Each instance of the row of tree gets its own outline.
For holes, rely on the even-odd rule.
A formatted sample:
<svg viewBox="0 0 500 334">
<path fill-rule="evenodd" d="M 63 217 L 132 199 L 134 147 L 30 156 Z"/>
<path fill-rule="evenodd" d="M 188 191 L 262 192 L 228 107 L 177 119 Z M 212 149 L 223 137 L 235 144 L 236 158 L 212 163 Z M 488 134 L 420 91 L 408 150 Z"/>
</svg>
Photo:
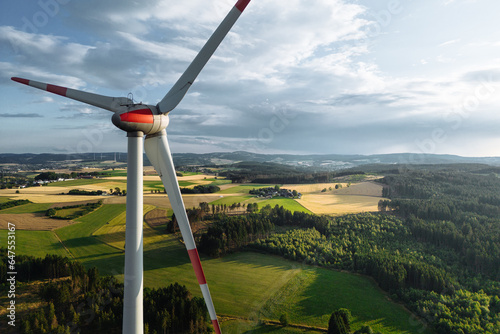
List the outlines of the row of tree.
<svg viewBox="0 0 500 334">
<path fill-rule="evenodd" d="M 0 203 L 0 210 L 2 210 L 10 208 L 17 206 L 28 204 L 33 202 L 26 200 L 11 200 L 13 201 L 9 201 L 2 203 Z"/>
<path fill-rule="evenodd" d="M 195 187 L 191 188 L 180 188 L 182 194 L 195 194 L 214 193 L 220 191 L 220 187 L 211 184 L 209 185 L 196 185 Z"/>
</svg>

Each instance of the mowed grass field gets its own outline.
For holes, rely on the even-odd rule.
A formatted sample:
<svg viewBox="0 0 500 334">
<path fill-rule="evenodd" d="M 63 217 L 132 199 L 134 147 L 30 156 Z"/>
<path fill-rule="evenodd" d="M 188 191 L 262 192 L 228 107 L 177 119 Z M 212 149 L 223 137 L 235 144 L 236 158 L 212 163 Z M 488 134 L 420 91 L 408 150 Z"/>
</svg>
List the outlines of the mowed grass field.
<svg viewBox="0 0 500 334">
<path fill-rule="evenodd" d="M 71 255 L 67 252 L 59 241 L 56 235 L 51 231 L 34 231 L 16 230 L 15 234 L 16 238 L 16 254 L 21 255 L 29 255 L 37 257 L 45 257 L 46 254 L 53 254 L 72 258 Z M 6 247 L 7 245 L 8 230 L 0 230 L 0 247 Z"/>
</svg>

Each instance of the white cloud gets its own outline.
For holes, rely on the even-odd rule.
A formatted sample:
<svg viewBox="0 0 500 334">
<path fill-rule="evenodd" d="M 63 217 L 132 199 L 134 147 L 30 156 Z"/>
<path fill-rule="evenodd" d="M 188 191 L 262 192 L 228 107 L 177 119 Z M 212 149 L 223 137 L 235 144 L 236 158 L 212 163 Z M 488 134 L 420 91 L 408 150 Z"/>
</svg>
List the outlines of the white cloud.
<svg viewBox="0 0 500 334">
<path fill-rule="evenodd" d="M 380 138 L 385 148 L 392 147 L 402 150 L 413 145 L 421 130 L 443 122 L 441 117 L 475 91 L 480 71 L 495 71 L 500 66 L 488 56 L 494 46 L 483 41 L 496 41 L 495 36 L 483 36 L 475 42 L 486 59 L 479 69 L 466 51 L 473 48 L 468 39 L 455 34 L 450 20 L 451 33 L 444 33 L 430 41 L 423 41 L 408 33 L 408 28 L 432 36 L 432 25 L 422 28 L 422 21 L 414 28 L 408 21 L 421 14 L 416 10 L 409 15 L 392 16 L 390 23 L 376 36 L 367 36 L 367 32 L 373 24 L 368 1 L 353 2 L 337 0 L 290 0 L 285 3 L 277 1 L 252 1 L 177 109 L 172 113 L 169 132 L 178 146 L 175 151 L 188 151 L 197 143 L 209 150 L 233 150 L 252 142 L 251 148 L 286 152 L 287 145 L 298 151 L 312 150 L 344 153 L 355 152 L 366 153 L 377 148 L 373 138 Z M 0 77 L 19 76 L 108 95 L 134 92 L 134 99 L 155 104 L 185 69 L 218 24 L 234 4 L 235 0 L 202 1 L 155 0 L 144 2 L 125 0 L 118 5 L 112 0 L 90 0 L 85 2 L 71 1 L 64 7 L 65 15 L 53 18 L 71 33 L 63 29 L 48 32 L 42 28 L 38 33 L 21 32 L 19 27 L 0 26 Z M 69 103 L 59 105 L 61 122 L 77 117 L 85 119 L 110 117 L 86 106 Z M 295 117 L 287 119 L 286 130 L 273 132 L 274 140 L 262 146 L 258 135 L 273 126 L 269 124 L 280 109 L 289 110 Z M 492 99 L 482 103 L 470 118 L 491 116 L 496 100 Z M 375 46 L 385 39 L 392 48 L 386 53 L 378 51 Z M 412 73 L 407 69 L 413 62 L 416 66 Z M 351 144 L 343 146 L 344 138 Z M 400 38 L 405 33 L 409 41 Z M 8 80 L 0 79 L 4 87 Z M 17 88 L 24 92 L 30 88 Z"/>
</svg>

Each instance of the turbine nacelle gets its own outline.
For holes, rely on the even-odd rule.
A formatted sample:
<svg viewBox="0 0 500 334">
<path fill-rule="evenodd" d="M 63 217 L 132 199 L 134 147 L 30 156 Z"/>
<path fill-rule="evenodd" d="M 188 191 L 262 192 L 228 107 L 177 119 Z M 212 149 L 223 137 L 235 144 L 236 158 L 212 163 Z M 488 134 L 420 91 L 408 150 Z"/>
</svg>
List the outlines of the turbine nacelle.
<svg viewBox="0 0 500 334">
<path fill-rule="evenodd" d="M 127 107 L 126 111 L 116 111 L 112 117 L 113 124 L 118 127 L 118 128 L 127 132 L 135 132 L 140 131 L 147 135 L 158 133 L 165 129 L 169 123 L 169 118 L 167 114 L 161 114 L 155 105 L 134 104 Z"/>
</svg>

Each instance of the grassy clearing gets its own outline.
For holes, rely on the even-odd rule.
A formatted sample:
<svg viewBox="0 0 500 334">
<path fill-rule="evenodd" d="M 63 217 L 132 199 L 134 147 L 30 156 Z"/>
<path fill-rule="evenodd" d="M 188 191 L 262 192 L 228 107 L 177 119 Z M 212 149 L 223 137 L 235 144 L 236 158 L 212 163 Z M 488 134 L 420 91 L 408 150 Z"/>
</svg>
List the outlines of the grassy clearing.
<svg viewBox="0 0 500 334">
<path fill-rule="evenodd" d="M 206 181 L 210 181 L 211 183 L 209 184 L 214 185 L 221 185 L 232 184 L 232 182 L 231 180 L 219 179 L 206 179 Z"/>
<path fill-rule="evenodd" d="M 248 184 L 243 185 L 236 185 L 232 187 L 219 191 L 218 194 L 232 194 L 243 193 L 248 194 L 250 190 L 254 189 L 269 187 L 273 186 L 275 185 L 255 184 Z"/>
<path fill-rule="evenodd" d="M 255 198 L 255 197 L 248 201 L 248 203 L 258 203 L 260 209 L 268 204 L 272 207 L 279 206 L 283 206 L 284 208 L 293 212 L 297 211 L 312 214 L 312 212 L 303 206 L 294 199 L 284 198 L 263 199 Z"/>
<path fill-rule="evenodd" d="M 14 207 L 6 209 L 0 211 L 1 214 L 15 214 L 36 213 L 44 213 L 50 208 L 52 204 L 50 203 L 30 203 L 23 205 Z"/>
<path fill-rule="evenodd" d="M 144 191 L 156 190 L 160 190 L 163 191 L 164 189 L 164 187 L 161 181 L 144 181 Z"/>
<path fill-rule="evenodd" d="M 81 207 L 77 208 L 72 208 L 57 210 L 57 211 L 56 215 L 60 217 L 66 217 L 75 215 L 85 211 L 86 210 Z"/>
<path fill-rule="evenodd" d="M 114 177 L 119 176 L 127 176 L 127 170 L 115 170 L 111 171 L 107 170 L 103 172 L 109 175 L 105 175 L 108 176 Z"/>
<path fill-rule="evenodd" d="M 59 241 L 54 233 L 50 231 L 34 231 L 16 230 L 16 254 L 21 255 L 29 255 L 37 257 L 45 257 L 46 254 L 53 254 L 71 257 L 65 250 L 63 246 Z M 7 246 L 7 230 L 0 230 L 0 244 Z"/>
<path fill-rule="evenodd" d="M 12 200 L 8 197 L 2 197 L 4 196 L 0 197 L 0 203 L 4 203 L 9 201 Z"/>
<path fill-rule="evenodd" d="M 353 316 L 352 329 L 356 330 L 365 324 L 369 324 L 376 332 L 400 334 L 421 332 L 422 326 L 411 326 L 410 315 L 403 307 L 389 301 L 381 290 L 376 286 L 375 282 L 367 277 L 319 268 L 304 267 L 300 274 L 291 279 L 285 287 L 269 299 L 262 311 L 264 317 L 278 318 L 283 313 L 287 314 L 291 323 L 300 323 L 315 326 L 322 324 L 327 324 L 332 311 L 342 307 L 350 309 Z"/>
<path fill-rule="evenodd" d="M 209 203 L 210 204 L 219 205 L 223 205 L 225 204 L 230 206 L 231 205 L 235 203 L 243 203 L 252 198 L 252 196 L 225 196 L 227 197 L 220 198 L 216 200 Z"/>
<path fill-rule="evenodd" d="M 179 187 L 186 187 L 194 185 L 195 185 L 197 184 L 189 181 L 184 181 L 180 180 L 182 181 L 178 181 L 179 185 Z"/>
<path fill-rule="evenodd" d="M 229 206 L 235 203 L 246 203 L 244 204 L 253 203 L 258 203 L 260 209 L 267 205 L 271 205 L 271 207 L 279 206 L 283 206 L 284 208 L 293 212 L 296 211 L 312 214 L 312 212 L 300 204 L 294 199 L 282 198 L 266 199 L 262 199 L 252 196 L 227 196 L 208 203 L 210 204 L 221 205 L 225 204 Z"/>
<path fill-rule="evenodd" d="M 66 181 L 50 183 L 46 186 L 51 187 L 66 187 L 83 186 L 93 184 L 98 184 L 108 182 L 108 180 L 104 179 L 78 179 L 76 180 Z"/>
</svg>

